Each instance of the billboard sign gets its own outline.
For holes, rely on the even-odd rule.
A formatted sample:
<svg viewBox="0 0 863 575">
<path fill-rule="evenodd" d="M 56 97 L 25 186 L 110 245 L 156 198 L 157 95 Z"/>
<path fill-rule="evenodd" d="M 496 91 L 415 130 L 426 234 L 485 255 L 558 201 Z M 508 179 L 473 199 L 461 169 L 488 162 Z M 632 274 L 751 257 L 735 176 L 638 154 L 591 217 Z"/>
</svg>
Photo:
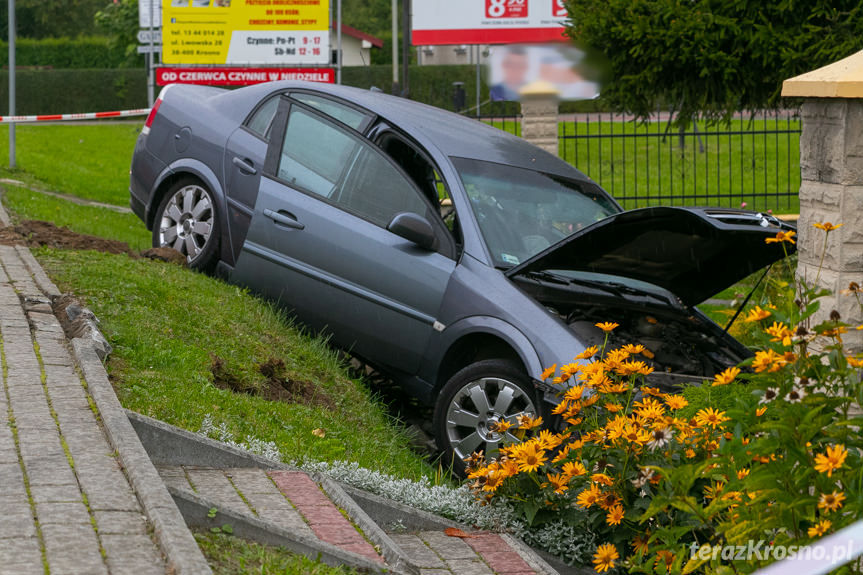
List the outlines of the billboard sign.
<svg viewBox="0 0 863 575">
<path fill-rule="evenodd" d="M 578 100 L 593 99 L 599 96 L 599 84 L 589 79 L 594 75 L 585 64 L 585 54 L 580 49 L 564 44 L 557 45 L 517 45 L 497 46 L 493 48 L 489 57 L 489 69 L 488 80 L 490 87 L 490 98 L 494 101 L 511 101 L 520 99 L 520 90 L 526 86 L 538 81 L 553 85 L 557 90 L 561 100 Z"/>
<path fill-rule="evenodd" d="M 161 0 L 138 0 L 139 28 L 159 28 L 162 22 L 161 15 Z"/>
<path fill-rule="evenodd" d="M 312 65 L 329 64 L 331 59 L 329 36 L 329 0 L 163 0 L 163 43 L 162 62 L 169 64 L 192 64 L 221 65 L 229 64 Z"/>
<path fill-rule="evenodd" d="M 261 83 L 270 81 L 291 80 L 296 80 L 327 83 L 334 83 L 335 77 L 333 68 L 278 68 L 272 67 L 262 68 L 240 67 L 161 67 L 157 69 L 156 80 L 158 85 L 162 86 L 175 83 L 227 86 L 241 86 Z"/>
<path fill-rule="evenodd" d="M 563 0 L 413 0 L 412 45 L 495 44 L 553 42 L 563 42 L 567 40 L 563 35 L 563 27 L 568 17 Z"/>
</svg>

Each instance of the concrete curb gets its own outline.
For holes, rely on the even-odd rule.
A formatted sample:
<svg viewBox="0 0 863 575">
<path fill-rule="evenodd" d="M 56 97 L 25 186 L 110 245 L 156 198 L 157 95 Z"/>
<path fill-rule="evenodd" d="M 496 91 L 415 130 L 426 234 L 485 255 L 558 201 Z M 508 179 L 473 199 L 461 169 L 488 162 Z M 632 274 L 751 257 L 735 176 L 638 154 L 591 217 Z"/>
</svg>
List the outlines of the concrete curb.
<svg viewBox="0 0 863 575">
<path fill-rule="evenodd" d="M 211 570 L 175 503 L 161 479 L 119 402 L 109 381 L 103 365 L 91 343 L 77 338 L 72 341 L 74 356 L 82 372 L 91 395 L 97 407 L 109 441 L 116 450 L 130 482 L 155 529 L 155 535 L 162 551 L 166 557 L 169 568 L 178 575 L 212 575 Z"/>
<path fill-rule="evenodd" d="M 283 547 L 291 551 L 333 566 L 344 565 L 354 567 L 363 572 L 383 573 L 388 572 L 403 573 L 403 572 L 372 561 L 360 555 L 341 549 L 337 546 L 288 531 L 275 525 L 234 509 L 217 504 L 189 491 L 168 487 L 169 491 L 187 524 L 209 529 L 227 524 L 231 526 L 234 535 L 259 542 L 263 544 Z M 211 515 L 210 509 L 216 509 L 216 513 Z"/>
</svg>

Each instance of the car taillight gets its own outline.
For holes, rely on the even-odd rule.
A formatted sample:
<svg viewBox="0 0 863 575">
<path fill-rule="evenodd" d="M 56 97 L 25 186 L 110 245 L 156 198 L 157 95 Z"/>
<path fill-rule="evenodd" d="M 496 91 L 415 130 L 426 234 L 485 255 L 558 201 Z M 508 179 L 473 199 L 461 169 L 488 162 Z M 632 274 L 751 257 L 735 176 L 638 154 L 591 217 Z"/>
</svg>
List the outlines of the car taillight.
<svg viewBox="0 0 863 575">
<path fill-rule="evenodd" d="M 145 134 L 149 134 L 150 128 L 157 114 L 162 102 L 161 95 L 155 102 L 148 115 L 141 133 Z"/>
</svg>

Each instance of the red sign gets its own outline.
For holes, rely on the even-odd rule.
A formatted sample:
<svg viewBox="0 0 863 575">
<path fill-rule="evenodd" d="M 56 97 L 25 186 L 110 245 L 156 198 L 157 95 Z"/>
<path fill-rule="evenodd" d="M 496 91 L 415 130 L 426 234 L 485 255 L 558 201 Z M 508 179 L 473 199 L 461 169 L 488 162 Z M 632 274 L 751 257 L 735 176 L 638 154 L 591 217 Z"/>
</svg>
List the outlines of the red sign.
<svg viewBox="0 0 863 575">
<path fill-rule="evenodd" d="M 556 18 L 564 18 L 568 16 L 567 10 L 563 0 L 551 0 L 552 4 L 552 16 Z"/>
<path fill-rule="evenodd" d="M 157 69 L 156 80 L 158 85 L 162 86 L 175 83 L 226 86 L 242 86 L 272 81 L 289 80 L 305 81 L 327 83 L 335 83 L 334 68 L 261 68 L 239 67 L 161 67 Z"/>
<path fill-rule="evenodd" d="M 528 15 L 528 9 L 527 0 L 486 0 L 486 18 L 526 18 Z"/>
</svg>

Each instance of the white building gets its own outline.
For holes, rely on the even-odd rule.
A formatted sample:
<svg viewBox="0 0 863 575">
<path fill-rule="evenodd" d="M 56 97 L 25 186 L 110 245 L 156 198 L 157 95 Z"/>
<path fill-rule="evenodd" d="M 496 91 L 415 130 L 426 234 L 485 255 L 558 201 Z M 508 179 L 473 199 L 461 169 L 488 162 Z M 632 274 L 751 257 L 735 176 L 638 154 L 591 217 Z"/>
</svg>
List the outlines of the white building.
<svg viewBox="0 0 863 575">
<path fill-rule="evenodd" d="M 465 65 L 478 63 L 482 65 L 487 64 L 489 53 L 489 45 L 438 45 L 436 46 L 421 46 L 417 47 L 417 57 L 419 65 Z"/>
<path fill-rule="evenodd" d="M 381 49 L 383 46 L 383 40 L 346 25 L 341 24 L 342 38 L 342 64 L 344 67 L 355 66 L 367 66 L 371 65 L 371 49 Z M 335 66 L 337 57 L 337 39 L 335 25 L 331 29 L 331 35 L 332 57 L 331 63 Z"/>
</svg>

